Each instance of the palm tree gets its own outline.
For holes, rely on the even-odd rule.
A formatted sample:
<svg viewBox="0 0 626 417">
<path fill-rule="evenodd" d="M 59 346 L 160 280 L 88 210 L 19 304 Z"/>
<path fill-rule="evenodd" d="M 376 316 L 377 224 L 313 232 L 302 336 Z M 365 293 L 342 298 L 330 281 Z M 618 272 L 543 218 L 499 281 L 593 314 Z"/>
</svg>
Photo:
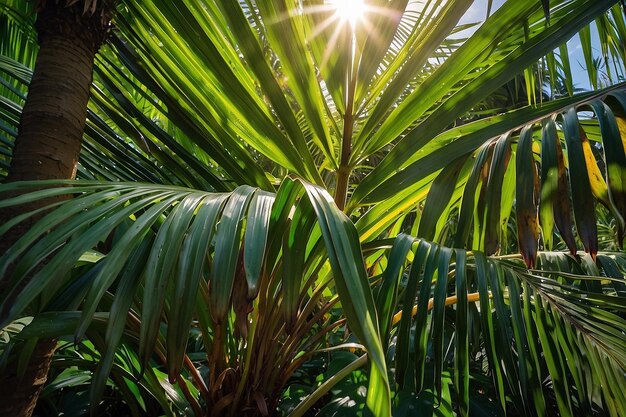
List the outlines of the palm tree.
<svg viewBox="0 0 626 417">
<path fill-rule="evenodd" d="M 598 244 L 597 215 L 606 220 L 611 247 L 623 247 L 626 202 L 623 185 L 626 163 L 622 133 L 626 112 L 623 84 L 574 95 L 566 42 L 578 32 L 586 50 L 590 23 L 597 29 L 605 61 L 616 65 L 615 80 L 624 64 L 625 15 L 615 0 L 507 1 L 468 36 L 459 23 L 471 2 L 370 1 L 362 20 L 342 21 L 332 5 L 319 1 L 234 1 L 124 2 L 111 43 L 97 57 L 85 142 L 77 172 L 84 181 L 10 183 L 1 189 L 21 195 L 1 202 L 4 207 L 72 193 L 73 199 L 50 203 L 51 213 L 37 222 L 0 260 L 2 270 L 15 261 L 4 309 L 3 325 L 27 315 L 35 317 L 20 337 L 86 336 L 101 357 L 92 384 L 92 404 L 95 408 L 108 380 L 145 372 L 147 380 L 157 380 L 160 365 L 167 369 L 169 392 L 177 392 L 196 413 L 272 414 L 293 372 L 334 340 L 353 334 L 348 347 L 364 352 L 291 411 L 299 416 L 327 393 L 336 380 L 369 362 L 367 405 L 377 416 L 421 406 L 463 415 L 482 407 L 524 415 L 563 415 L 603 413 L 616 416 L 626 412 L 623 385 L 626 356 L 622 251 L 608 252 Z M 529 106 L 505 111 L 489 109 L 495 92 L 523 72 Z M 542 76 L 546 67 L 552 92 L 561 79 L 570 95 L 552 101 L 541 94 Z M 200 331 L 205 359 L 192 360 L 187 352 L 190 328 Z M 138 369 L 119 367 L 119 347 L 134 346 Z M 28 82 L 14 62 L 4 59 L 0 66 L 17 81 Z M 3 99 L 0 113 L 9 125 L 14 107 Z M 34 213 L 23 213 L 0 227 L 0 233 Z M 63 317 L 63 324 L 46 330 L 46 324 Z M 32 275 L 31 270 L 43 259 L 50 260 Z"/>
<path fill-rule="evenodd" d="M 49 1 L 41 1 L 37 6 L 36 28 L 40 47 L 29 91 L 29 97 L 21 114 L 20 130 L 15 142 L 10 170 L 7 177 L 8 181 L 57 178 L 74 179 L 86 115 L 86 110 L 92 78 L 92 68 L 95 54 L 107 36 L 114 7 L 113 1 L 89 1 L 85 2 L 69 1 L 67 5 Z M 51 141 L 61 141 L 54 148 L 58 155 L 51 153 Z M 60 131 L 65 133 L 56 135 Z"/>
<path fill-rule="evenodd" d="M 14 143 L 11 162 L 6 181 L 50 179 L 74 179 L 81 145 L 92 78 L 93 61 L 97 51 L 107 36 L 115 1 L 69 1 L 61 3 L 43 0 L 36 4 L 37 14 L 36 26 L 39 49 L 30 85 L 28 98 L 20 114 L 19 132 Z M 57 343 L 53 340 L 44 340 L 39 343 L 33 353 L 33 358 L 23 377 L 19 378 L 17 368 L 13 367 L 2 374 L 0 385 L 8 395 L 0 411 L 0 415 L 31 415 L 36 403 L 38 394 L 46 380 L 51 357 Z M 4 253 L 34 224 L 35 217 L 15 227 L 6 234 L 0 246 L 0 251 Z M 47 202 L 37 202 L 28 207 L 13 207 L 0 213 L 3 223 L 23 210 L 32 210 L 45 206 Z M 5 288 L 8 275 L 0 277 L 0 288 Z"/>
</svg>

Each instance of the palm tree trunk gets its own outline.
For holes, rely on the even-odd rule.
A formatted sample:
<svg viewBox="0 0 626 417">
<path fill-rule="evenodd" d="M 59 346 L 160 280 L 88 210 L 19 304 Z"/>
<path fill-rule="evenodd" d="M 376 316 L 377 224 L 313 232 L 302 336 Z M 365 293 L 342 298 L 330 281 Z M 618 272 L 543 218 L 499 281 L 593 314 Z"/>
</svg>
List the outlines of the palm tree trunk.
<svg viewBox="0 0 626 417">
<path fill-rule="evenodd" d="M 94 43 L 87 38 L 62 31 L 54 31 L 54 27 L 62 27 L 63 14 L 48 9 L 65 9 L 61 6 L 51 5 L 46 7 L 39 13 L 37 21 L 40 47 L 26 102 L 22 112 L 7 182 L 27 180 L 62 179 L 74 179 L 86 118 L 86 111 L 92 77 L 93 60 L 95 55 Z M 32 219 L 22 223 L 11 230 L 0 242 L 0 253 L 4 253 L 38 219 Z M 1 212 L 3 222 L 18 213 L 38 208 L 42 203 L 34 205 L 23 206 Z M 0 292 L 6 288 L 7 275 L 0 280 Z M 50 14 L 58 15 L 51 19 Z M 69 10 L 65 14 L 70 15 Z"/>
<path fill-rule="evenodd" d="M 12 417 L 21 416 L 31 416 L 35 408 L 37 401 L 46 381 L 51 361 L 56 345 L 56 341 L 52 340 L 44 340 L 38 342 L 32 354 L 31 359 L 22 376 L 18 374 L 16 362 L 9 364 L 0 377 L 0 386 L 3 391 L 3 399 L 0 403 L 0 416 Z"/>
<path fill-rule="evenodd" d="M 107 35 L 114 6 L 113 0 L 99 0 L 97 9 L 88 15 L 84 15 L 84 5 L 82 1 L 68 7 L 62 2 L 41 0 L 36 24 L 39 38 L 40 49 L 26 102 L 22 113 L 7 181 L 55 179 L 71 179 L 75 177 L 85 123 L 95 54 Z M 0 402 L 0 416 L 31 416 L 47 377 L 56 342 L 51 340 L 42 340 L 36 345 L 24 376 L 17 375 L 16 366 L 10 365 L 0 371 L 0 389 L 4 400 Z M 38 219 L 32 219 L 15 227 L 4 236 L 0 245 L 0 253 L 4 253 Z M 48 202 L 39 202 L 35 205 L 23 206 L 0 214 L 0 221 L 3 222 L 17 213 L 42 207 Z M 10 273 L 0 279 L 0 294 L 7 289 Z"/>
<path fill-rule="evenodd" d="M 19 132 L 15 145 L 8 181 L 51 179 L 70 179 L 75 177 L 76 169 L 86 117 L 87 105 L 92 77 L 92 69 L 95 52 L 91 46 L 69 36 L 56 36 L 49 39 L 42 39 L 41 46 L 32 80 L 30 85 L 29 94 L 21 116 Z"/>
</svg>

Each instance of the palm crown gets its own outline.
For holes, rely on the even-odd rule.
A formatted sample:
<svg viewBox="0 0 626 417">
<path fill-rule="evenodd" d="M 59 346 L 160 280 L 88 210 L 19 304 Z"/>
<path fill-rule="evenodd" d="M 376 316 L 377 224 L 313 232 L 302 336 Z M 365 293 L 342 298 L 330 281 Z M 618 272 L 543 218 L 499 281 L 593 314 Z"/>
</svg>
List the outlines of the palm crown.
<svg viewBox="0 0 626 417">
<path fill-rule="evenodd" d="M 378 416 L 402 411 L 407 403 L 441 405 L 441 412 L 465 414 L 481 406 L 479 391 L 495 401 L 493 408 L 531 415 L 590 413 L 600 408 L 614 416 L 626 414 L 624 314 L 625 153 L 626 95 L 619 81 L 624 75 L 626 24 L 620 4 L 609 0 L 506 1 L 475 28 L 458 23 L 473 3 L 461 1 L 367 1 L 363 18 L 348 22 L 336 16 L 334 6 L 322 1 L 121 1 L 110 41 L 97 56 L 78 181 L 46 183 L 47 189 L 23 194 L 45 182 L 6 183 L 1 189 L 21 194 L 1 202 L 2 207 L 71 193 L 74 199 L 51 202 L 52 210 L 0 258 L 2 271 L 15 264 L 2 323 L 7 324 L 25 315 L 36 317 L 20 336 L 87 336 L 101 357 L 91 390 L 93 401 L 101 396 L 110 375 L 122 375 L 118 346 L 130 346 L 138 365 L 123 372 L 145 374 L 156 401 L 167 402 L 154 363 L 164 363 L 170 380 L 196 412 L 203 406 L 214 412 L 272 413 L 295 371 L 344 335 L 355 334 L 348 347 L 367 351 L 338 374 L 352 372 L 369 359 L 367 406 Z M 0 99 L 5 170 L 28 82 L 35 39 L 23 5 L 5 0 L 1 5 L 9 41 L 1 43 L 0 70 L 7 75 Z M 578 33 L 594 90 L 575 92 L 566 42 Z M 200 331 L 202 358 L 193 363 L 188 353 L 190 328 Z M 333 384 L 324 384 L 292 412 L 299 416 Z M 597 34 L 605 72 L 593 65 L 592 32 Z M 0 234 L 33 213 L 25 213 L 0 226 Z M 46 322 L 62 318 L 65 324 L 45 330 Z M 469 386 L 470 379 L 480 382 L 477 391 Z"/>
</svg>

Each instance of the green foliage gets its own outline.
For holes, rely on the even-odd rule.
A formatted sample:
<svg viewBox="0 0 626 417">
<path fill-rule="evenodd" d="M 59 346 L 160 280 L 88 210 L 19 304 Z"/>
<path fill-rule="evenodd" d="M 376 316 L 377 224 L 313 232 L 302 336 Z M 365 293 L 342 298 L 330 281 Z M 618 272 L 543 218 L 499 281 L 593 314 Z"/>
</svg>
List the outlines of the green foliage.
<svg viewBox="0 0 626 417">
<path fill-rule="evenodd" d="M 141 317 L 134 334 L 139 341 L 139 361 L 144 371 L 155 352 L 165 359 L 170 382 L 176 382 L 185 362 L 189 327 L 193 320 L 202 333 L 210 373 L 205 406 L 247 410 L 262 397 L 265 409 L 274 409 L 278 393 L 295 366 L 302 362 L 337 324 L 323 319 L 337 299 L 324 294 L 332 271 L 334 290 L 344 299 L 354 301 L 343 305 L 343 313 L 373 359 L 370 391 L 379 399 L 389 397 L 386 366 L 380 339 L 375 310 L 363 263 L 358 261 L 361 248 L 353 225 L 323 190 L 298 180 L 286 180 L 275 196 L 243 185 L 230 194 L 215 194 L 168 186 L 121 183 L 64 182 L 66 186 L 23 195 L 24 187 L 33 187 L 41 182 L 6 184 L 2 191 L 20 190 L 20 196 L 0 202 L 1 207 L 71 192 L 77 197 L 59 205 L 16 243 L 0 260 L 3 272 L 16 259 L 10 292 L 1 307 L 7 312 L 2 327 L 20 315 L 36 301 L 41 309 L 70 309 L 81 304 L 83 311 L 32 333 L 38 337 L 56 337 L 73 330 L 77 340 L 85 337 L 96 313 L 104 304 L 109 312 L 101 359 L 91 387 L 92 405 L 101 397 L 125 328 Z M 87 279 L 75 279 L 70 272 L 87 249 L 112 236 L 111 250 L 94 265 Z M 37 266 L 62 239 L 72 240 L 46 265 Z M 250 252 L 260 254 L 247 263 L 244 254 Z M 221 395 L 234 395 L 225 405 Z M 60 289 L 60 300 L 49 297 Z M 13 225 L 9 222 L 0 231 L 4 233 Z M 163 326 L 162 320 L 180 324 Z M 264 368 L 266 363 L 275 364 L 270 370 Z M 70 208 L 80 201 L 80 210 Z"/>
<path fill-rule="evenodd" d="M 458 24 L 472 2 L 371 0 L 369 14 L 352 28 L 333 19 L 333 10 L 321 1 L 121 1 L 110 42 L 97 56 L 78 181 L 0 184 L 1 208 L 54 196 L 73 195 L 71 199 L 52 202 L 46 215 L 0 258 L 0 271 L 13 271 L 2 299 L 2 349 L 6 361 L 20 342 L 29 347 L 34 337 L 76 337 L 76 349 L 62 343 L 54 378 L 43 397 L 52 415 L 70 403 L 104 411 L 121 403 L 131 413 L 265 415 L 275 413 L 410 415 L 417 409 L 427 415 L 626 415 L 623 376 L 626 369 L 624 258 L 626 198 L 626 86 L 614 83 L 624 77 L 625 14 L 615 0 L 509 0 L 477 26 Z M 6 174 L 36 51 L 31 17 L 22 2 L 0 1 L 0 176 Z M 578 34 L 594 92 L 574 89 L 567 41 Z M 25 212 L 0 226 L 0 237 L 14 225 L 37 213 Z M 591 32 L 596 31 L 602 57 L 594 57 Z M 109 393 L 120 401 L 99 403 Z M 24 317 L 35 319 L 20 332 Z"/>
</svg>

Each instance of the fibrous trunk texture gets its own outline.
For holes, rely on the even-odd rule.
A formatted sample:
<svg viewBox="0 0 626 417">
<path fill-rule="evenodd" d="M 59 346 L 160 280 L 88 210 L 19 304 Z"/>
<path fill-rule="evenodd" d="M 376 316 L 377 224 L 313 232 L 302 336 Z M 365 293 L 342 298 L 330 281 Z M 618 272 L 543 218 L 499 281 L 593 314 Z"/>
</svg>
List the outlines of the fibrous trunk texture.
<svg viewBox="0 0 626 417">
<path fill-rule="evenodd" d="M 42 340 L 36 344 L 30 361 L 23 375 L 18 375 L 16 363 L 9 364 L 0 377 L 0 386 L 3 391 L 2 398 L 0 402 L 0 416 L 12 417 L 23 416 L 31 416 L 37 403 L 37 400 L 45 384 L 56 344 L 55 340 Z"/>
<path fill-rule="evenodd" d="M 67 7 L 68 1 L 40 0 L 36 25 L 38 33 L 40 48 L 27 99 L 23 109 L 7 181 L 58 179 L 71 179 L 75 177 L 85 123 L 95 54 L 107 35 L 114 6 L 113 0 L 99 0 L 97 8 L 91 13 L 85 15 L 83 0 Z M 0 389 L 3 399 L 0 403 L 0 417 L 31 416 L 48 373 L 56 342 L 51 340 L 42 340 L 36 345 L 24 375 L 18 375 L 17 366 L 13 363 L 0 370 Z M 19 224 L 2 237 L 0 244 L 0 254 L 5 253 L 40 217 Z M 0 223 L 4 223 L 16 214 L 42 207 L 50 202 L 40 202 L 0 212 Z M 9 273 L 0 278 L 0 295 L 10 300 L 16 292 L 9 294 L 10 268 Z"/>
</svg>

